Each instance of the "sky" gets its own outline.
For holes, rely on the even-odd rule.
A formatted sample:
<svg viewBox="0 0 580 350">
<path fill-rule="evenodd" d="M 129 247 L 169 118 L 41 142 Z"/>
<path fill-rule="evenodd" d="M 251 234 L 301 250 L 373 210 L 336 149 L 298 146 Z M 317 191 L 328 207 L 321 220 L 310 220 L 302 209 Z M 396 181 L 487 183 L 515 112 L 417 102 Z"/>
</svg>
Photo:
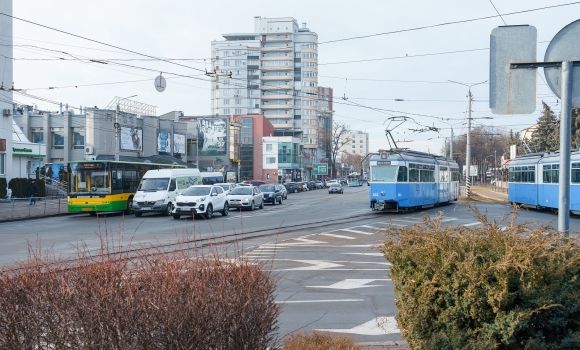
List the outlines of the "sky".
<svg viewBox="0 0 580 350">
<path fill-rule="evenodd" d="M 91 0 L 18 0 L 13 2 L 14 23 L 14 86 L 37 98 L 14 93 L 16 103 L 37 105 L 40 110 L 58 110 L 61 102 L 77 110 L 81 106 L 105 108 L 114 98 L 136 95 L 132 100 L 157 106 L 157 115 L 172 111 L 183 111 L 185 115 L 206 115 L 211 113 L 211 85 L 204 71 L 210 68 L 211 40 L 221 40 L 224 33 L 253 32 L 254 16 L 271 17 L 294 17 L 299 24 L 306 22 L 309 29 L 318 34 L 319 86 L 334 88 L 335 121 L 370 134 L 370 152 L 390 147 L 384 130 L 400 123 L 390 122 L 389 117 L 412 117 L 391 132 L 399 147 L 440 154 L 452 128 L 456 136 L 466 132 L 467 87 L 448 80 L 470 85 L 486 81 L 489 76 L 489 35 L 497 26 L 527 24 L 535 26 L 538 32 L 538 61 L 542 61 L 549 42 L 566 25 L 579 19 L 580 3 L 566 0 L 411 0 L 403 1 L 381 0 L 362 0 L 355 2 L 322 0 L 268 1 L 239 1 L 223 0 L 218 2 L 177 0 Z M 540 113 L 542 99 L 559 114 L 559 101 L 544 82 L 539 70 L 537 111 L 530 115 L 500 116 L 491 114 L 488 99 L 490 86 L 486 83 L 473 86 L 472 125 L 494 126 L 506 130 L 521 130 L 534 124 Z M 167 89 L 161 93 L 154 89 L 154 79 L 161 73 L 167 80 Z M 163 59 L 177 59 L 173 63 L 148 58 L 125 50 Z M 66 34 L 23 21 L 32 22 L 73 34 Z M 435 126 L 439 131 L 416 131 Z M 106 62 L 110 63 L 86 62 L 86 58 Z"/>
</svg>

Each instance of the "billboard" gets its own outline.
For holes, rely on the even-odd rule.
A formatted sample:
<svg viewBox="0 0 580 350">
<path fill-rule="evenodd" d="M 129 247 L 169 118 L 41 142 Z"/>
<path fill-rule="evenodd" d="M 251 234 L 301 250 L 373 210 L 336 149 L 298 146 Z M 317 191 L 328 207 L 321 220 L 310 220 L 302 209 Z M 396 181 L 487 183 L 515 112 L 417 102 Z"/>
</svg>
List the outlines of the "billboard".
<svg viewBox="0 0 580 350">
<path fill-rule="evenodd" d="M 121 126 L 121 130 L 120 135 L 121 144 L 120 148 L 123 150 L 132 151 L 143 151 L 142 145 L 143 129 L 129 127 Z"/>
<path fill-rule="evenodd" d="M 213 118 L 211 119 L 200 119 L 199 122 L 200 129 L 199 134 L 199 156 L 227 156 L 227 118 Z"/>
<path fill-rule="evenodd" d="M 174 134 L 174 153 L 185 154 L 186 150 L 185 151 L 185 146 L 186 140 L 185 135 L 178 134 Z"/>
<path fill-rule="evenodd" d="M 158 152 L 172 153 L 171 152 L 171 142 L 170 133 L 166 131 L 159 131 L 158 136 L 158 141 L 157 139 L 158 145 Z"/>
<path fill-rule="evenodd" d="M 313 175 L 327 175 L 328 173 L 328 164 L 324 163 L 315 163 L 312 168 L 313 170 Z"/>
</svg>

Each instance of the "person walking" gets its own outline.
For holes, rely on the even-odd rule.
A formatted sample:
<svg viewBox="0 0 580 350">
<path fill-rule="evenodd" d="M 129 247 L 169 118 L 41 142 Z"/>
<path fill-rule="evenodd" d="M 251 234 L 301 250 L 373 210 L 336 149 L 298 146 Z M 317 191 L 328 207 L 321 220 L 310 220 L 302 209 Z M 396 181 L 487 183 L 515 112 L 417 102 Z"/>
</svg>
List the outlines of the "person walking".
<svg viewBox="0 0 580 350">
<path fill-rule="evenodd" d="M 53 171 L 52 166 L 49 166 L 46 172 L 46 180 L 49 185 L 52 181 Z"/>
<path fill-rule="evenodd" d="M 38 189 L 38 187 L 34 179 L 33 179 L 29 185 L 29 189 L 30 203 L 28 204 L 32 205 L 36 203 L 36 201 L 35 197 L 37 193 Z"/>
</svg>

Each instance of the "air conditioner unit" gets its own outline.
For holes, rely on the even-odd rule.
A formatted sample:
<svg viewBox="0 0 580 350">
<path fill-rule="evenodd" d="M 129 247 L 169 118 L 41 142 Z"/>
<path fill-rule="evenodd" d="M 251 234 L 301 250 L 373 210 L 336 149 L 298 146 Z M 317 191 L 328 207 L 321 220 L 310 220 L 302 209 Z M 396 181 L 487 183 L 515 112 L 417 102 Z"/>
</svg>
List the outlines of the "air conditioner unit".
<svg viewBox="0 0 580 350">
<path fill-rule="evenodd" d="M 11 116 L 12 111 L 10 110 L 12 109 L 3 109 L 3 115 L 4 117 L 8 117 Z"/>
<path fill-rule="evenodd" d="M 85 146 L 85 155 L 93 155 L 94 153 L 94 148 L 92 147 L 87 146 L 86 148 Z"/>
<path fill-rule="evenodd" d="M 283 175 L 283 170 L 278 170 L 278 174 L 279 176 Z"/>
</svg>

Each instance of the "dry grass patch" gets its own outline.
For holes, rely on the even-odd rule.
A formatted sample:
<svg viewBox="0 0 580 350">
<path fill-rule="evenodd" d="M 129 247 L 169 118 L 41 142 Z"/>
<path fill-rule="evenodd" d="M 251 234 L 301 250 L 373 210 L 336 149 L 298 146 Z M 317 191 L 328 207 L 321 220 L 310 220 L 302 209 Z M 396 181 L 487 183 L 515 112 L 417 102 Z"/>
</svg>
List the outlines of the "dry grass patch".
<svg viewBox="0 0 580 350">
<path fill-rule="evenodd" d="M 313 332 L 311 335 L 303 333 L 289 335 L 284 342 L 283 350 L 362 350 L 362 348 L 356 344 L 352 336 L 338 335 L 326 332 Z"/>
</svg>

